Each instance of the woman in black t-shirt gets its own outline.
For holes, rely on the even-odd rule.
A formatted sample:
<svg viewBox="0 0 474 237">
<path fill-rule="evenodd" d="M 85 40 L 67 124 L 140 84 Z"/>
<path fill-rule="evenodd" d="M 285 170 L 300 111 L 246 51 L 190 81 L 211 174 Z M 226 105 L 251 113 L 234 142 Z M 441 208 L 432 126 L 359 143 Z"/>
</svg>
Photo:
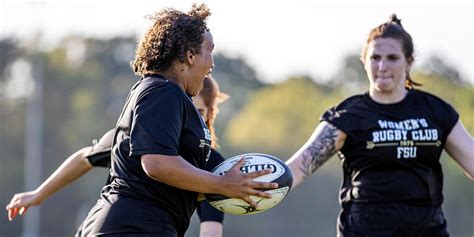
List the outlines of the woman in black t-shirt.
<svg viewBox="0 0 474 237">
<path fill-rule="evenodd" d="M 258 189 L 276 187 L 276 183 L 256 182 L 253 178 L 272 172 L 268 170 L 247 174 L 239 172 L 244 160 L 242 159 L 222 177 L 203 170 L 210 153 L 211 135 L 201 116 L 192 103 L 191 97 L 196 96 L 202 88 L 204 77 L 209 74 L 214 65 L 213 58 L 214 42 L 205 22 L 210 13 L 206 5 L 193 6 L 189 14 L 172 9 L 165 9 L 153 16 L 154 23 L 137 46 L 135 59 L 132 65 L 134 72 L 142 77 L 132 88 L 116 125 L 112 149 L 111 183 L 103 188 L 100 199 L 90 212 L 83 225 L 82 232 L 83 236 L 103 235 L 134 236 L 138 235 L 172 237 L 183 236 L 189 225 L 190 219 L 197 205 L 198 193 L 216 193 L 245 200 L 252 206 L 258 206 L 249 196 L 254 195 L 265 198 L 271 195 Z"/>
<path fill-rule="evenodd" d="M 287 162 L 293 173 L 294 180 L 293 187 L 297 186 L 313 173 L 337 152 L 342 162 L 343 172 L 343 180 L 340 192 L 341 212 L 338 219 L 338 236 L 449 236 L 441 207 L 443 201 L 442 188 L 443 177 L 439 159 L 443 149 L 459 164 L 470 178 L 474 178 L 474 156 L 472 150 L 474 146 L 473 138 L 464 127 L 456 111 L 447 103 L 435 96 L 412 88 L 419 85 L 410 78 L 409 73 L 414 60 L 412 39 L 402 26 L 399 19 L 393 14 L 389 21 L 373 29 L 369 35 L 361 56 L 369 81 L 369 91 L 364 94 L 352 96 L 324 113 L 319 124 L 306 144 Z"/>
<path fill-rule="evenodd" d="M 7 207 L 8 215 L 10 222 L 18 213 L 23 215 L 30 206 L 39 205 L 50 196 L 59 190 L 76 180 L 94 167 L 103 167 L 110 168 L 111 158 L 111 150 L 113 139 L 115 129 L 111 129 L 98 140 L 94 140 L 92 146 L 85 147 L 79 150 L 66 159 L 54 173 L 35 190 L 27 192 L 15 194 Z M 210 171 L 224 160 L 221 154 L 215 150 L 218 147 L 213 125 L 218 112 L 218 104 L 224 101 L 229 97 L 225 94 L 220 92 L 218 85 L 210 75 L 207 75 L 203 82 L 203 88 L 199 95 L 192 99 L 194 104 L 203 117 L 212 135 L 211 145 L 212 149 L 210 157 L 206 163 L 205 170 Z M 201 201 L 198 207 L 199 217 L 201 221 L 200 228 L 200 236 L 217 237 L 222 236 L 224 214 L 220 211 L 210 206 L 207 201 Z M 75 235 L 80 237 L 80 232 Z"/>
<path fill-rule="evenodd" d="M 101 197 L 89 213 L 82 228 L 82 234 L 86 236 L 99 235 L 130 235 L 183 236 L 189 224 L 190 218 L 196 207 L 198 193 L 217 193 L 229 197 L 240 198 L 256 208 L 257 204 L 249 195 L 265 198 L 272 196 L 261 189 L 277 188 L 277 183 L 253 181 L 256 177 L 270 173 L 271 169 L 245 174 L 239 171 L 245 159 L 242 159 L 222 177 L 203 170 L 211 150 L 211 134 L 200 114 L 194 107 L 191 100 L 201 90 L 204 78 L 214 66 L 213 57 L 214 42 L 205 22 L 210 13 L 209 9 L 204 4 L 194 7 L 188 14 L 172 9 L 165 9 L 153 16 L 154 23 L 137 47 L 133 68 L 134 72 L 142 77 L 132 88 L 115 129 L 112 148 L 111 181 L 102 191 Z"/>
</svg>

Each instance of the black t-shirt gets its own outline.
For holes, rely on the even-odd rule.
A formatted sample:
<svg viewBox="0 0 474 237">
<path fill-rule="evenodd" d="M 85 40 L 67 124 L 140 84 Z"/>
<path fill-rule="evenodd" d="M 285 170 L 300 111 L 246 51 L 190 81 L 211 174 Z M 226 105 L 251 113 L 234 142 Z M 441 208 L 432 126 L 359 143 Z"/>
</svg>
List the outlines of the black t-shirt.
<svg viewBox="0 0 474 237">
<path fill-rule="evenodd" d="M 112 162 L 111 169 L 112 183 L 103 189 L 103 198 L 107 200 L 108 195 L 114 195 L 123 196 L 137 200 L 144 204 L 163 209 L 169 216 L 180 233 L 184 233 L 189 224 L 190 218 L 196 208 L 197 200 L 197 193 L 167 185 L 151 178 L 143 170 L 141 164 L 141 156 L 147 154 L 159 154 L 173 156 L 180 156 L 195 167 L 204 169 L 206 162 L 210 154 L 210 133 L 199 113 L 193 105 L 191 99 L 178 85 L 159 76 L 142 78 L 132 89 L 116 126 L 112 150 Z"/>
<path fill-rule="evenodd" d="M 111 160 L 111 151 L 113 136 L 115 130 L 111 129 L 106 133 L 98 140 L 93 140 L 93 147 L 91 153 L 86 156 L 90 163 L 95 167 L 101 167 L 110 168 Z M 224 213 L 217 209 L 211 206 L 207 200 L 204 200 L 199 202 L 197 209 L 199 218 L 201 222 L 209 221 L 213 221 L 223 223 L 224 217 Z M 211 148 L 211 152 L 210 157 L 205 166 L 205 170 L 212 171 L 214 168 L 225 160 L 223 156 L 218 152 Z M 81 224 L 75 236 L 81 236 L 82 230 L 82 224 Z M 109 177 L 106 184 L 110 184 L 110 174 Z"/>
<path fill-rule="evenodd" d="M 106 133 L 98 140 L 93 140 L 93 147 L 91 153 L 86 157 L 93 166 L 100 167 L 110 167 L 111 159 L 111 150 L 113 139 L 115 129 L 111 129 Z M 198 206 L 198 212 L 201 222 L 208 221 L 216 221 L 222 223 L 224 218 L 224 213 L 213 207 L 206 201 L 201 201 Z M 225 160 L 223 156 L 220 153 L 213 149 L 211 149 L 210 157 L 205 166 L 205 170 L 212 171 L 214 168 Z"/>
<path fill-rule="evenodd" d="M 86 157 L 91 164 L 96 167 L 103 167 L 110 168 L 111 160 L 111 150 L 113 139 L 114 131 L 116 130 L 112 129 L 111 129 L 102 136 L 99 140 L 95 140 L 93 141 L 93 145 L 91 151 Z"/>
<path fill-rule="evenodd" d="M 447 137 L 459 118 L 458 113 L 447 103 L 435 96 L 418 90 L 410 90 L 403 100 L 394 104 L 380 104 L 372 100 L 368 93 L 351 97 L 345 100 L 337 106 L 330 109 L 323 114 L 321 120 L 329 122 L 347 134 L 345 142 L 339 153 L 343 167 L 343 181 L 340 192 L 340 200 L 343 204 L 350 202 L 367 202 L 408 201 L 414 203 L 439 205 L 443 200 L 442 190 L 443 182 L 443 175 L 439 160 Z"/>
</svg>

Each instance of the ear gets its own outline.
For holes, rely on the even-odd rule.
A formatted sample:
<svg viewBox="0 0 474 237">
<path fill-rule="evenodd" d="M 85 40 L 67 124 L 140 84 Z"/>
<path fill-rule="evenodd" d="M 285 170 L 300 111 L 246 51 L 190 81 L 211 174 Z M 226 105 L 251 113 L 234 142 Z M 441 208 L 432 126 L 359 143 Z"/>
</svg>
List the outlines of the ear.
<svg viewBox="0 0 474 237">
<path fill-rule="evenodd" d="M 194 57 L 196 56 L 192 54 L 191 51 L 188 50 L 186 53 L 186 61 L 189 65 L 193 65 L 196 57 Z"/>
</svg>

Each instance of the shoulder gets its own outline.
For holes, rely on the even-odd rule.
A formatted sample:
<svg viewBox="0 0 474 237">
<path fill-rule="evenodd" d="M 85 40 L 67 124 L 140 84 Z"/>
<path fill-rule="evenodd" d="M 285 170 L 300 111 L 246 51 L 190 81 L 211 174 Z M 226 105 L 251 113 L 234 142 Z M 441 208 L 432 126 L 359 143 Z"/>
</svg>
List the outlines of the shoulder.
<svg viewBox="0 0 474 237">
<path fill-rule="evenodd" d="M 409 92 L 414 95 L 415 103 L 422 103 L 427 107 L 431 107 L 437 110 L 444 108 L 450 110 L 454 110 L 453 106 L 448 102 L 441 98 L 435 95 L 428 92 L 416 89 L 414 89 Z"/>
<path fill-rule="evenodd" d="M 330 108 L 323 114 L 323 118 L 330 121 L 336 118 L 345 117 L 348 115 L 353 114 L 358 114 L 361 109 L 362 108 L 367 107 L 367 102 L 366 104 L 367 99 L 367 95 L 365 94 L 358 94 L 349 97 L 343 100 L 343 101 L 336 105 Z"/>
<path fill-rule="evenodd" d="M 442 100 L 442 99 L 435 95 L 426 91 L 425 91 L 418 89 L 412 89 L 408 92 L 411 94 L 416 98 L 419 99 L 423 98 L 424 99 Z"/>
<path fill-rule="evenodd" d="M 362 94 L 359 94 L 351 96 L 345 99 L 337 105 L 334 107 L 339 108 L 350 108 L 356 105 L 360 105 L 365 103 L 367 95 L 366 93 Z"/>
<path fill-rule="evenodd" d="M 156 79 L 154 80 L 148 80 L 144 79 L 144 81 L 138 85 L 136 89 L 138 95 L 137 102 L 151 98 L 155 99 L 162 98 L 166 98 L 166 102 L 180 101 L 182 102 L 186 100 L 186 95 L 179 86 L 174 83 L 167 80 Z"/>
<path fill-rule="evenodd" d="M 427 92 L 419 90 L 411 90 L 410 93 L 413 94 L 413 99 L 414 107 L 427 114 L 432 119 L 443 125 L 447 131 L 450 131 L 459 119 L 459 114 L 453 106 L 449 103 L 437 96 Z"/>
<path fill-rule="evenodd" d="M 364 93 L 351 96 L 345 99 L 337 105 L 333 107 L 326 110 L 320 118 L 320 121 L 324 121 L 327 122 L 338 129 L 348 134 L 353 130 L 359 128 L 361 121 L 365 121 L 372 116 L 372 111 L 368 97 L 368 93 Z"/>
</svg>

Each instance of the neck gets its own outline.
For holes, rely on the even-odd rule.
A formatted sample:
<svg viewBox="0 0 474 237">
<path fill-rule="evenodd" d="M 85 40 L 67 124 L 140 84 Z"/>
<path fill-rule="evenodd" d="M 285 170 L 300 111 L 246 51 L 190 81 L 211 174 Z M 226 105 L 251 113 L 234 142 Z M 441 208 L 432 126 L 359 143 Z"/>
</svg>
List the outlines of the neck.
<svg viewBox="0 0 474 237">
<path fill-rule="evenodd" d="M 383 104 L 390 104 L 397 103 L 403 100 L 405 97 L 408 91 L 404 87 L 404 89 L 398 92 L 383 92 L 374 90 L 370 90 L 369 93 L 371 99 L 378 103 Z"/>
<path fill-rule="evenodd" d="M 172 70 L 167 70 L 165 71 L 155 72 L 151 72 L 151 73 L 160 75 L 167 79 L 168 80 L 175 82 L 179 87 L 185 91 L 184 83 L 180 76 Z"/>
</svg>

